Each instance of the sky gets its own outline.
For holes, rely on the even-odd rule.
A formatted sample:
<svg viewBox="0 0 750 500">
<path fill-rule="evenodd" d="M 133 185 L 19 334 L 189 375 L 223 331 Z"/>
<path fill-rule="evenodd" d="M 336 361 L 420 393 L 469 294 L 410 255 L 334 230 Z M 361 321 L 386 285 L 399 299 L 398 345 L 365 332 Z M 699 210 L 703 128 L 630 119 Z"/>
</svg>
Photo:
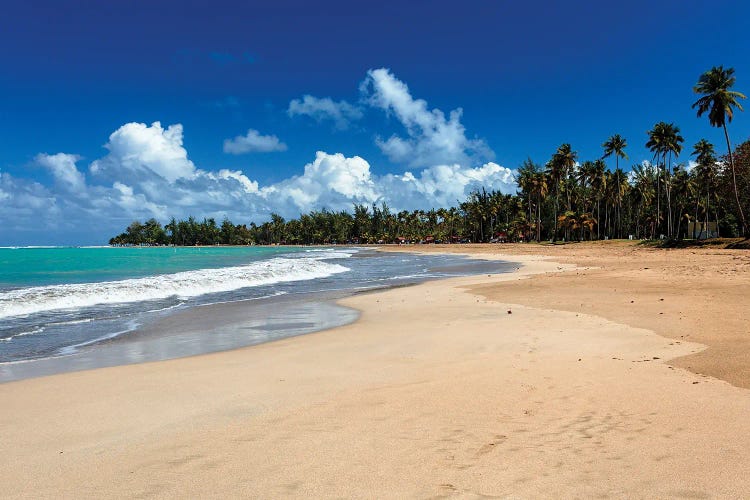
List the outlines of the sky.
<svg viewBox="0 0 750 500">
<path fill-rule="evenodd" d="M 0 18 L 0 245 L 102 245 L 134 220 L 197 217 L 229 218 L 236 223 L 264 222 L 273 211 L 289 218 L 311 210 L 344 210 L 356 203 L 386 203 L 394 210 L 453 206 L 479 187 L 515 193 L 514 172 L 527 157 L 543 165 L 561 143 L 570 143 L 582 161 L 601 157 L 601 143 L 617 132 L 628 140 L 626 169 L 652 157 L 645 147 L 646 131 L 659 121 L 675 122 L 685 139 L 685 150 L 678 160 L 688 164 L 693 143 L 704 137 L 725 151 L 723 133 L 695 115 L 692 88 L 701 73 L 716 65 L 736 68 L 737 90 L 750 93 L 750 39 L 744 22 L 750 15 L 750 3 L 741 1 L 633 1 L 629 2 L 535 1 L 289 1 L 132 1 L 126 2 L 5 0 Z M 750 137 L 750 116 L 738 112 L 729 129 L 734 144 Z"/>
</svg>

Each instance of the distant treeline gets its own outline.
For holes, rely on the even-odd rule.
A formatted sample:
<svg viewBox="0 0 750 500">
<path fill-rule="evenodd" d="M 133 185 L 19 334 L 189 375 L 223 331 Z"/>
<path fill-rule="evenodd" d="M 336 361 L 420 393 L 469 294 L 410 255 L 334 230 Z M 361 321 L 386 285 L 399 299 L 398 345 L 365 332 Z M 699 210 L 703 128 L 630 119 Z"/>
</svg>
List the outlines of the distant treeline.
<svg viewBox="0 0 750 500">
<path fill-rule="evenodd" d="M 355 205 L 352 212 L 314 211 L 289 221 L 273 213 L 270 220 L 261 224 L 237 225 L 226 219 L 219 224 L 213 219 L 172 220 L 164 226 L 152 218 L 144 223 L 134 222 L 120 235 L 109 240 L 112 245 L 229 245 L 441 242 L 527 241 L 557 239 L 574 240 L 635 237 L 652 239 L 663 235 L 672 239 L 703 237 L 698 226 L 689 231 L 689 222 L 708 222 L 721 236 L 732 237 L 742 233 L 741 219 L 736 208 L 731 171 L 726 158 L 715 158 L 711 144 L 701 140 L 692 150 L 698 164 L 689 171 L 682 165 L 635 165 L 629 174 L 618 168 L 609 170 L 602 159 L 577 164 L 577 154 L 566 144 L 561 146 L 544 168 L 528 159 L 518 170 L 518 194 L 510 195 L 482 190 L 473 193 L 455 208 L 393 212 L 387 205 Z M 750 212 L 750 141 L 739 145 L 733 152 L 740 204 Z"/>
<path fill-rule="evenodd" d="M 731 89 L 735 82 L 733 68 L 715 67 L 701 75 L 693 90 L 701 96 L 692 106 L 699 117 L 706 115 L 711 126 L 723 129 L 728 155 L 719 157 L 714 145 L 703 139 L 694 144 L 689 156 L 695 159 L 694 167 L 689 169 L 678 159 L 683 152 L 684 139 L 675 123 L 658 122 L 647 133 L 646 147 L 653 153 L 652 162 L 634 165 L 629 173 L 619 168 L 619 159 L 627 160 L 627 141 L 617 133 L 605 141 L 601 158 L 580 162 L 577 152 L 567 143 L 560 145 L 543 167 L 529 159 L 518 168 L 518 191 L 514 196 L 478 189 L 456 207 L 393 213 L 386 204 L 355 205 L 352 212 L 314 211 L 288 221 L 275 213 L 264 224 L 236 225 L 225 219 L 219 227 L 214 219 L 171 221 L 163 227 L 154 219 L 132 223 L 124 233 L 111 239 L 110 244 L 141 245 L 210 245 L 370 243 L 417 242 L 466 242 L 600 239 L 607 238 L 670 239 L 748 236 L 746 214 L 750 213 L 750 140 L 732 149 L 727 126 L 744 95 Z M 615 169 L 611 170 L 605 163 L 606 158 L 614 158 Z"/>
</svg>

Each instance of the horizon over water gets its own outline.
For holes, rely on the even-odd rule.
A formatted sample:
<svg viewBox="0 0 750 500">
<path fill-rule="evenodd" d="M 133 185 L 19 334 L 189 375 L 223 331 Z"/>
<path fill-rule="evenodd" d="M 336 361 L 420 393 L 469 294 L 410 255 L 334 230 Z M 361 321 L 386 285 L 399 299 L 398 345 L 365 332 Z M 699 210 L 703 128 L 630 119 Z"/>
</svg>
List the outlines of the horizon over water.
<svg viewBox="0 0 750 500">
<path fill-rule="evenodd" d="M 356 318 L 356 314 L 330 303 L 333 299 L 364 290 L 416 283 L 427 279 L 485 272 L 507 272 L 505 263 L 471 260 L 459 256 L 388 253 L 360 247 L 249 247 L 28 247 L 0 248 L 0 382 L 54 372 L 186 356 L 255 344 L 344 324 Z"/>
</svg>

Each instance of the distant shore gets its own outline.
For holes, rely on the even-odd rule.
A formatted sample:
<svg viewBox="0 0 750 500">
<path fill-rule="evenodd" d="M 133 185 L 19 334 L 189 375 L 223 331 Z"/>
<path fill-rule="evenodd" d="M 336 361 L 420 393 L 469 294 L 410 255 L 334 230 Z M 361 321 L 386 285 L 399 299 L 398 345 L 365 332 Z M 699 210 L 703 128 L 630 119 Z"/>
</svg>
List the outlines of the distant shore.
<svg viewBox="0 0 750 500">
<path fill-rule="evenodd" d="M 750 424 L 746 418 L 750 409 L 750 376 L 742 364 L 750 352 L 744 321 L 750 257 L 740 251 L 650 249 L 623 242 L 565 245 L 467 245 L 403 247 L 404 251 L 456 252 L 517 262 L 517 272 L 448 279 L 347 298 L 339 303 L 362 312 L 357 322 L 330 330 L 237 350 L 180 359 L 65 374 L 1 384 L 0 451 L 7 458 L 0 496 L 13 498 L 158 497 L 456 497 L 505 496 L 538 497 L 744 497 L 750 493 Z"/>
</svg>

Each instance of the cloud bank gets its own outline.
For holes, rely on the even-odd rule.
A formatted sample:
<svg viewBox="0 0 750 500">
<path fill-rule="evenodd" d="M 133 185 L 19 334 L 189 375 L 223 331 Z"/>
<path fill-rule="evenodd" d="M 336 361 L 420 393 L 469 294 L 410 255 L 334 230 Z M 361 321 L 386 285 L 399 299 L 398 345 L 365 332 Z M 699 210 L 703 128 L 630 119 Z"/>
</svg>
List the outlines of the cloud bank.
<svg viewBox="0 0 750 500">
<path fill-rule="evenodd" d="M 133 220 L 154 217 L 164 222 L 170 217 L 202 216 L 220 218 L 227 216 L 237 223 L 262 222 L 274 211 L 288 218 L 312 210 L 350 210 L 353 203 L 387 203 L 395 210 L 448 206 L 464 199 L 473 190 L 482 186 L 507 192 L 514 190 L 513 171 L 491 162 L 470 168 L 456 163 L 441 164 L 399 174 L 375 175 L 368 161 L 359 156 L 347 157 L 340 153 L 317 152 L 314 159 L 303 167 L 300 173 L 277 183 L 262 186 L 241 170 L 204 170 L 194 165 L 183 145 L 183 128 L 179 123 L 163 128 L 159 121 L 149 125 L 142 123 L 127 123 L 111 134 L 105 146 L 109 153 L 91 162 L 86 173 L 78 155 L 63 153 L 37 155 L 34 162 L 51 172 L 54 182 L 49 186 L 0 171 L 0 234 L 23 234 L 30 226 L 51 236 L 60 233 L 98 238 L 101 243 Z M 12 241 L 0 241 L 0 244 L 18 244 Z"/>
<path fill-rule="evenodd" d="M 31 167 L 49 172 L 50 182 L 45 183 L 0 172 L 0 245 L 57 243 L 103 243 L 133 220 L 154 217 L 165 223 L 170 217 L 228 217 L 236 223 L 263 222 L 274 212 L 288 218 L 313 210 L 351 210 L 353 204 L 387 203 L 394 211 L 454 206 L 474 191 L 483 187 L 508 193 L 515 190 L 514 172 L 493 162 L 494 154 L 482 139 L 467 137 L 460 107 L 447 115 L 412 95 L 407 85 L 386 68 L 370 70 L 359 87 L 360 99 L 358 105 L 307 95 L 289 102 L 288 116 L 307 116 L 319 122 L 330 121 L 338 130 L 345 130 L 370 111 L 393 117 L 404 133 L 386 138 L 374 136 L 375 144 L 393 162 L 409 170 L 378 175 L 365 157 L 319 151 L 294 175 L 275 183 L 261 185 L 249 170 L 203 169 L 192 162 L 183 144 L 183 126 L 178 123 L 163 127 L 161 123 L 126 123 L 112 133 L 104 146 L 107 154 L 86 164 L 80 156 L 72 153 L 36 154 Z M 254 128 L 223 143 L 223 151 L 229 154 L 283 151 L 288 148 L 276 135 L 264 135 Z"/>
</svg>

